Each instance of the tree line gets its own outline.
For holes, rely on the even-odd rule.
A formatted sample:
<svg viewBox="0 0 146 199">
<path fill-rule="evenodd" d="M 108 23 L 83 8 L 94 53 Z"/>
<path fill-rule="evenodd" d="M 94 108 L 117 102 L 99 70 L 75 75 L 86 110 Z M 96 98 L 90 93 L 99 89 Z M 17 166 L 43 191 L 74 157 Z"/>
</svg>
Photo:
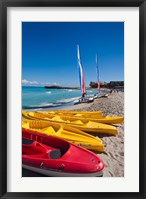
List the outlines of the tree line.
<svg viewBox="0 0 146 199">
<path fill-rule="evenodd" d="M 103 88 L 111 88 L 120 87 L 124 87 L 124 81 L 109 81 L 111 82 L 106 83 L 108 82 L 100 82 L 100 87 Z M 91 88 L 97 88 L 98 86 L 97 82 L 93 82 L 91 81 L 89 85 Z"/>
</svg>

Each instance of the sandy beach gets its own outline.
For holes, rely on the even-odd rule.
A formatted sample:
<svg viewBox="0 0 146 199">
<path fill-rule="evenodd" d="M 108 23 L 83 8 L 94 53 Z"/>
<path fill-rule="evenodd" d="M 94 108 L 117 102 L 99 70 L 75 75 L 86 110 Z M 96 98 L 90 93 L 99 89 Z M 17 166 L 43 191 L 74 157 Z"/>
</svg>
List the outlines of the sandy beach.
<svg viewBox="0 0 146 199">
<path fill-rule="evenodd" d="M 104 170 L 103 171 L 103 177 L 124 177 L 124 124 L 118 124 L 116 126 L 118 130 L 118 135 L 114 136 L 107 135 L 103 134 L 98 134 L 98 137 L 101 138 L 105 146 L 105 150 L 104 153 L 99 154 L 102 159 L 103 159 L 105 166 Z M 75 105 L 68 107 L 64 108 L 67 109 L 71 110 L 88 111 L 103 111 L 104 116 L 105 115 L 109 115 L 124 116 L 124 92 L 113 92 L 106 98 L 99 98 L 94 100 L 94 102 L 90 103 L 86 103 Z M 27 176 L 27 171 L 23 172 L 23 176 Z M 38 177 L 40 175 L 36 175 Z M 30 173 L 29 176 L 31 176 L 31 175 Z M 36 176 L 34 175 L 32 175 L 32 176 Z"/>
<path fill-rule="evenodd" d="M 124 124 L 118 124 L 120 125 L 116 125 L 116 126 L 118 130 L 118 135 L 114 136 L 105 135 L 98 135 L 98 137 L 100 137 L 104 143 L 105 147 L 105 152 L 98 155 L 104 160 L 105 166 L 103 174 L 104 177 L 124 177 Z M 71 107 L 67 107 L 66 109 L 78 110 L 85 111 L 103 111 L 104 116 L 105 115 L 111 115 L 124 116 L 124 92 L 114 92 L 110 94 L 109 94 L 108 98 L 103 98 L 95 99 L 93 103 L 85 104 L 86 103 L 82 104 L 75 105 Z"/>
</svg>

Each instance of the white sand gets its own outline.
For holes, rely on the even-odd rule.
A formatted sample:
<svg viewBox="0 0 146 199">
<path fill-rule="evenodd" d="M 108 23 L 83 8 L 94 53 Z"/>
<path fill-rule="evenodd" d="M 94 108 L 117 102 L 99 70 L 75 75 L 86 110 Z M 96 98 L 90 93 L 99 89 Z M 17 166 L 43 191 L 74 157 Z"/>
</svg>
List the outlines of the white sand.
<svg viewBox="0 0 146 199">
<path fill-rule="evenodd" d="M 105 164 L 104 173 L 103 177 L 124 177 L 124 124 L 118 124 L 120 125 L 116 125 L 118 130 L 118 135 L 116 136 L 101 135 L 97 135 L 103 140 L 105 147 L 105 152 L 98 155 L 100 155 L 100 156 L 103 160 Z M 95 102 L 88 104 L 81 104 L 75 105 L 71 107 L 67 107 L 67 109 L 81 110 L 81 111 L 85 110 L 86 111 L 103 111 L 104 116 L 105 115 L 112 115 L 123 116 L 124 114 L 124 94 L 123 92 L 120 92 L 116 93 L 112 93 L 107 97 L 109 98 L 100 98 L 93 101 Z"/>
</svg>

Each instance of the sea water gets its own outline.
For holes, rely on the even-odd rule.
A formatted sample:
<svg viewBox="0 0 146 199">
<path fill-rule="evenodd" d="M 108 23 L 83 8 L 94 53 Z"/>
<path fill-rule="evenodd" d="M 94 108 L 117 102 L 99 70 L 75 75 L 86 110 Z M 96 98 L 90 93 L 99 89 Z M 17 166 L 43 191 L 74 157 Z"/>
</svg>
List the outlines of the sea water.
<svg viewBox="0 0 146 199">
<path fill-rule="evenodd" d="M 64 106 L 69 106 L 74 104 L 76 100 L 78 100 L 81 96 L 81 92 L 80 90 L 72 89 L 55 89 L 40 87 L 30 87 L 22 86 L 22 108 L 25 109 L 43 109 L 48 108 L 46 109 L 52 108 L 53 109 L 60 108 Z M 95 90 L 87 90 L 87 95 L 92 95 L 92 96 L 98 92 Z"/>
</svg>

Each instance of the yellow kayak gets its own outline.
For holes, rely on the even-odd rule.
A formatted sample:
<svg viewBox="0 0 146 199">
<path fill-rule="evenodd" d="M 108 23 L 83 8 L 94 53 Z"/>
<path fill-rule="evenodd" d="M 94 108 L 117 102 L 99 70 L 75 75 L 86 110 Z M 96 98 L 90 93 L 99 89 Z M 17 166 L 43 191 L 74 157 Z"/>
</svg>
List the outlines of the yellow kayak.
<svg viewBox="0 0 146 199">
<path fill-rule="evenodd" d="M 62 116 L 67 116 L 71 118 L 69 120 L 74 118 L 77 119 L 81 120 L 86 122 L 89 121 L 97 122 L 107 124 L 118 124 L 123 123 L 124 119 L 124 117 L 122 116 L 102 116 L 102 112 L 96 112 L 96 114 L 91 114 L 92 112 L 88 113 L 90 114 L 85 114 L 85 112 L 81 113 L 75 113 L 67 111 L 62 112 L 56 111 L 39 111 L 39 113 L 47 114 L 51 115 L 52 114 Z"/>
<path fill-rule="evenodd" d="M 27 118 L 35 120 L 33 119 L 43 120 L 51 122 L 59 123 L 60 124 L 64 124 L 71 127 L 76 128 L 80 130 L 85 131 L 91 133 L 103 133 L 108 134 L 115 135 L 117 134 L 117 130 L 116 127 L 110 125 L 94 122 L 87 120 L 86 121 L 84 120 L 73 118 L 66 116 L 56 116 L 48 114 L 46 114 L 35 112 L 30 112 L 22 111 L 22 115 Z"/>
<path fill-rule="evenodd" d="M 81 117 L 85 117 L 92 118 L 90 117 L 95 118 L 101 116 L 102 116 L 102 111 L 92 112 L 83 112 L 79 111 L 65 110 L 50 110 L 46 111 L 39 111 L 37 112 L 44 113 L 52 114 L 56 115 L 55 114 L 63 116 L 65 115 L 70 116 Z"/>
<path fill-rule="evenodd" d="M 50 135 L 55 137 L 59 137 L 68 141 L 74 143 L 87 149 L 93 150 L 101 152 L 105 151 L 104 150 L 104 145 L 101 139 L 98 138 L 86 133 L 79 130 L 75 128 L 71 128 L 71 127 L 55 123 L 42 121 L 38 120 L 22 120 L 22 128 L 27 129 L 29 129 L 46 135 Z"/>
</svg>

